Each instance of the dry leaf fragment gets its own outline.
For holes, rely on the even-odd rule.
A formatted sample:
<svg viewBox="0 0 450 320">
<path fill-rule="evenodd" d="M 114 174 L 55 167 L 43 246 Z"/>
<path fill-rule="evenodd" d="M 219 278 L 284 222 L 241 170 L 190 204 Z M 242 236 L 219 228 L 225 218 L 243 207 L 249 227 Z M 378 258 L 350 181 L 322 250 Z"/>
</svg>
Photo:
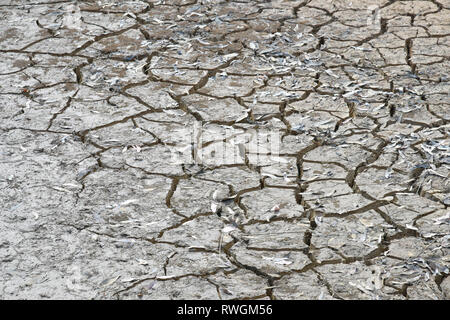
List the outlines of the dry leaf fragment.
<svg viewBox="0 0 450 320">
<path fill-rule="evenodd" d="M 110 286 L 111 285 L 117 281 L 120 277 L 120 276 L 121 275 L 117 276 L 109 280 L 105 279 L 107 280 L 102 281 L 101 286 L 106 287 Z"/>
</svg>

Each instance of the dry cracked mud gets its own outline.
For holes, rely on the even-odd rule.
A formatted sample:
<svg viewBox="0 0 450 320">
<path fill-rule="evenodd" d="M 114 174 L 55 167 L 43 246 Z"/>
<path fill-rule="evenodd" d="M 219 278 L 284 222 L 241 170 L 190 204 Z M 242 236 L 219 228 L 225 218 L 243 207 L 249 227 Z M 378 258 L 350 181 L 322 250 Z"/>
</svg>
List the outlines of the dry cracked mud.
<svg viewBox="0 0 450 320">
<path fill-rule="evenodd" d="M 204 0 L 128 1 L 0 0 L 0 204 L 0 299 L 450 299 L 450 236 L 449 187 L 450 151 L 450 0 L 412 1 L 378 0 L 344 1 L 308 0 L 244 1 Z M 279 154 L 266 150 L 251 150 L 239 139 L 247 132 L 279 132 Z M 236 161 L 226 162 L 218 153 L 238 149 Z M 193 161 L 174 161 L 174 156 L 187 150 Z M 195 141 L 183 147 L 180 142 L 196 129 Z"/>
</svg>

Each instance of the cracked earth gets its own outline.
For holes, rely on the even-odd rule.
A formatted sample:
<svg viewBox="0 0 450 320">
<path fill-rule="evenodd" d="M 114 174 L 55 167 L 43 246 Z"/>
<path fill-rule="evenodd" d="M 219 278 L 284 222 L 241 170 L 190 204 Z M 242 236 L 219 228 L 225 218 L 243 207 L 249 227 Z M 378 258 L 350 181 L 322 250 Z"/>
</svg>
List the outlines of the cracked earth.
<svg viewBox="0 0 450 320">
<path fill-rule="evenodd" d="M 297 0 L 258 1 L 182 0 L 150 1 L 0 1 L 0 205 L 0 299 L 450 299 L 449 129 L 450 81 L 450 0 L 415 1 L 375 0 L 353 1 Z M 253 129 L 281 133 L 277 161 L 258 163 L 249 149 L 239 143 L 240 161 L 228 164 L 213 156 L 216 145 L 237 143 L 232 137 Z M 202 143 L 195 143 L 194 161 L 176 164 L 171 158 L 179 148 L 180 133 L 200 123 L 204 132 Z"/>
</svg>

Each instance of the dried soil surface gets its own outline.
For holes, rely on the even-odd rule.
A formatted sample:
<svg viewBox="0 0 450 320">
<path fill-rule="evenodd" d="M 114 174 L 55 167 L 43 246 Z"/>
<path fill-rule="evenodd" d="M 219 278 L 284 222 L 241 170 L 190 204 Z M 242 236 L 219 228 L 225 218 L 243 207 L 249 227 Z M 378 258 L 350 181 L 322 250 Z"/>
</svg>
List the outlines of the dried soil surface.
<svg viewBox="0 0 450 320">
<path fill-rule="evenodd" d="M 0 0 L 0 299 L 450 299 L 450 231 L 449 194 L 450 144 L 450 1 L 368 1 L 287 0 L 267 1 L 172 0 L 160 1 L 108 1 Z M 279 155 L 267 149 L 256 152 L 237 139 L 249 132 L 279 133 Z M 174 156 L 187 150 L 193 161 L 174 161 Z M 234 162 L 223 161 L 223 150 L 238 153 Z M 184 146 L 179 143 L 197 129 L 196 140 Z"/>
</svg>

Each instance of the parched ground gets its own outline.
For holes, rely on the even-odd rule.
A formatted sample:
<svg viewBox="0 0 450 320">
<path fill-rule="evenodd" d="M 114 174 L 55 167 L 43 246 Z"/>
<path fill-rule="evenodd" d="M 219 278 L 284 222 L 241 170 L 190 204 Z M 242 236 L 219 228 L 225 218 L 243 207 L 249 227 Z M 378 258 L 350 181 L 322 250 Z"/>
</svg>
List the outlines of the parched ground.
<svg viewBox="0 0 450 320">
<path fill-rule="evenodd" d="M 0 299 L 450 299 L 450 199 L 449 195 L 450 143 L 450 0 L 414 1 L 329 1 L 325 0 L 229 1 L 209 0 L 109 1 L 0 0 Z M 277 148 L 253 149 L 247 140 L 263 133 L 276 134 Z"/>
</svg>

